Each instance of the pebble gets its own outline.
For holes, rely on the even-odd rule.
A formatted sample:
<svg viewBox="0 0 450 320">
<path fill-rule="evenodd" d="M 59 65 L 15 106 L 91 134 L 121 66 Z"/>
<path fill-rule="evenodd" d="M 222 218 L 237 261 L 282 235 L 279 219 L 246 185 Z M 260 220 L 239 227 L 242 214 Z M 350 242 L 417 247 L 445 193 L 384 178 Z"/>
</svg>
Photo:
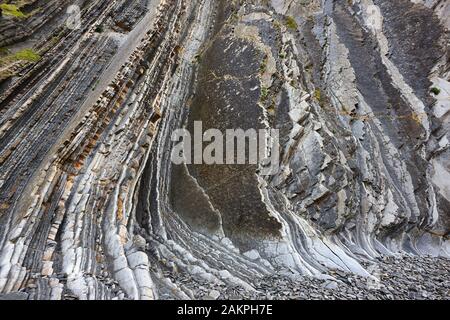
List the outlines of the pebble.
<svg viewBox="0 0 450 320">
<path fill-rule="evenodd" d="M 280 273 L 257 279 L 245 279 L 256 291 L 248 291 L 239 286 L 221 285 L 206 282 L 200 283 L 192 277 L 184 278 L 183 282 L 186 287 L 190 287 L 196 299 L 216 299 L 289 300 L 384 300 L 431 299 L 450 300 L 449 290 L 450 280 L 450 260 L 442 258 L 417 257 L 408 255 L 396 257 L 382 257 L 377 260 L 377 267 L 381 273 L 379 286 L 371 286 L 369 279 L 338 270 L 331 271 L 329 275 L 345 282 L 338 282 L 333 280 L 302 276 L 290 277 Z M 222 276 L 231 277 L 232 272 L 222 270 Z M 174 282 L 181 281 L 178 275 L 173 275 Z"/>
<path fill-rule="evenodd" d="M 221 295 L 219 291 L 215 290 L 211 290 L 209 293 L 208 298 L 211 298 L 208 300 L 217 300 L 220 296 Z"/>
</svg>

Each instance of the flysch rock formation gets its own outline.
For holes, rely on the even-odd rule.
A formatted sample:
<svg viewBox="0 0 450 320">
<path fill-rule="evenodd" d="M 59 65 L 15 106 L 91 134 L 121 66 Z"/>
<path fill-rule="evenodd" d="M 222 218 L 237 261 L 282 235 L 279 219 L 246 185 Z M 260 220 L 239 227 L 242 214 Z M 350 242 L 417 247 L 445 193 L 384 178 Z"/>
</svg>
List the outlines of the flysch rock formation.
<svg viewBox="0 0 450 320">
<path fill-rule="evenodd" d="M 450 246 L 450 96 L 449 0 L 240 0 L 142 0 L 48 1 L 1 1 L 16 7 L 22 15 L 14 15 L 3 8 L 0 20 L 0 298 L 23 299 L 180 299 L 254 298 L 337 299 L 449 298 Z M 262 176 L 258 165 L 173 165 L 171 134 L 180 127 L 193 131 L 194 121 L 202 121 L 204 128 L 280 129 L 281 166 L 274 176 Z M 31 49 L 38 55 L 32 59 L 10 57 L 24 49 Z M 74 8 L 79 8 L 80 25 L 70 26 Z M 381 27 L 374 26 L 373 13 L 379 14 Z"/>
</svg>

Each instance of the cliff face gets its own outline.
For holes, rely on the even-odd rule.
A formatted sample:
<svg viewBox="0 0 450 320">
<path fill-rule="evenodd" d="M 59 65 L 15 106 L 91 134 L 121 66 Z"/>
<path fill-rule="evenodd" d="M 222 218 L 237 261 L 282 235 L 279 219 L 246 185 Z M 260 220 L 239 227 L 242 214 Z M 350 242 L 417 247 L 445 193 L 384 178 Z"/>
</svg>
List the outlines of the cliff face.
<svg viewBox="0 0 450 320">
<path fill-rule="evenodd" d="M 130 0 L 98 1 L 27 1 L 18 18 L 2 7 L 0 48 L 0 294 L 20 292 L 29 299 L 134 299 L 201 298 L 198 283 L 258 293 L 260 280 L 275 274 L 332 279 L 342 273 L 377 280 L 370 268 L 375 262 L 390 261 L 388 257 L 406 253 L 448 265 L 442 258 L 450 258 L 450 192 L 449 109 L 448 1 L 370 0 L 345 1 L 319 0 L 302 1 Z M 178 127 L 193 131 L 194 121 L 202 121 L 204 128 L 280 129 L 280 170 L 273 176 L 262 176 L 257 165 L 176 165 L 171 162 L 172 134 Z M 80 8 L 80 23 L 74 27 L 67 24 L 76 8 Z"/>
</svg>

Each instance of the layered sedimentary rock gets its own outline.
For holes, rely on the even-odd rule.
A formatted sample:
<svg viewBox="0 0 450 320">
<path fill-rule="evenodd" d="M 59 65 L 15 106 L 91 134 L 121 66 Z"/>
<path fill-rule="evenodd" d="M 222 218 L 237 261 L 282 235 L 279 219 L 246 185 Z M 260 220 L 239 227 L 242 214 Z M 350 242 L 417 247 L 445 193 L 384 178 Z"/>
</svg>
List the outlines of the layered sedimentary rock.
<svg viewBox="0 0 450 320">
<path fill-rule="evenodd" d="M 26 47 L 39 53 L 39 62 L 7 59 L 2 65 L 0 109 L 0 294 L 19 294 L 29 299 L 180 299 L 204 297 L 197 283 L 244 290 L 259 295 L 261 282 L 275 274 L 295 276 L 300 286 L 304 276 L 331 281 L 348 272 L 378 283 L 381 279 L 371 268 L 382 257 L 403 254 L 449 258 L 450 196 L 448 17 L 448 1 L 370 0 L 348 1 L 257 1 L 179 0 L 97 1 L 72 2 L 27 1 L 22 19 L 2 13 L 0 45 L 7 48 L 10 56 Z M 194 121 L 202 121 L 204 129 L 280 129 L 281 168 L 272 176 L 261 175 L 259 165 L 174 165 L 171 160 L 173 131 L 183 127 L 193 132 Z M 81 22 L 76 28 L 67 24 L 71 5 L 79 6 Z M 374 11 L 380 15 L 381 27 L 374 24 Z"/>
</svg>

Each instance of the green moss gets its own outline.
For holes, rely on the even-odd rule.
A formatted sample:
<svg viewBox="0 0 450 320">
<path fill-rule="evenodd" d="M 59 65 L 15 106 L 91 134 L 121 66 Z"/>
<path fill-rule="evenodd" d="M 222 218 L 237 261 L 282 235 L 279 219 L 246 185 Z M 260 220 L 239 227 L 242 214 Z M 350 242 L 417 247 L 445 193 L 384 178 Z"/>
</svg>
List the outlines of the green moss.
<svg viewBox="0 0 450 320">
<path fill-rule="evenodd" d="M 315 95 L 316 100 L 320 102 L 322 97 L 321 96 L 321 91 L 320 89 L 316 89 L 314 92 L 314 97 Z"/>
<path fill-rule="evenodd" d="M 22 12 L 21 12 L 20 8 L 17 7 L 17 5 L 11 4 L 0 4 L 0 9 L 2 10 L 2 14 L 6 16 L 11 16 L 22 19 L 27 17 L 27 15 Z"/>
<path fill-rule="evenodd" d="M 267 70 L 268 58 L 269 57 L 265 56 L 260 66 L 260 70 L 259 71 L 262 76 Z"/>
<path fill-rule="evenodd" d="M 288 28 L 292 30 L 296 30 L 298 29 L 298 25 L 296 21 L 293 17 L 287 16 L 289 17 L 286 17 L 285 23 Z"/>
<path fill-rule="evenodd" d="M 16 60 L 21 60 L 31 62 L 37 62 L 41 59 L 40 55 L 35 52 L 34 50 L 30 49 L 25 49 L 16 53 L 14 56 Z"/>
<path fill-rule="evenodd" d="M 1 48 L 0 51 L 1 52 L 0 57 L 0 66 L 2 69 L 0 72 L 0 80 L 6 79 L 14 75 L 14 69 L 10 67 L 17 62 L 36 62 L 40 60 L 41 56 L 31 49 L 27 49 L 21 50 L 13 54 L 11 54 L 7 48 Z"/>
<path fill-rule="evenodd" d="M 440 94 L 441 90 L 439 88 L 435 87 L 434 87 L 430 90 L 435 96 L 436 94 L 436 96 Z"/>
<path fill-rule="evenodd" d="M 264 102 L 265 101 L 266 101 L 269 95 L 269 89 L 263 86 L 262 85 L 261 90 L 260 100 Z"/>
</svg>

